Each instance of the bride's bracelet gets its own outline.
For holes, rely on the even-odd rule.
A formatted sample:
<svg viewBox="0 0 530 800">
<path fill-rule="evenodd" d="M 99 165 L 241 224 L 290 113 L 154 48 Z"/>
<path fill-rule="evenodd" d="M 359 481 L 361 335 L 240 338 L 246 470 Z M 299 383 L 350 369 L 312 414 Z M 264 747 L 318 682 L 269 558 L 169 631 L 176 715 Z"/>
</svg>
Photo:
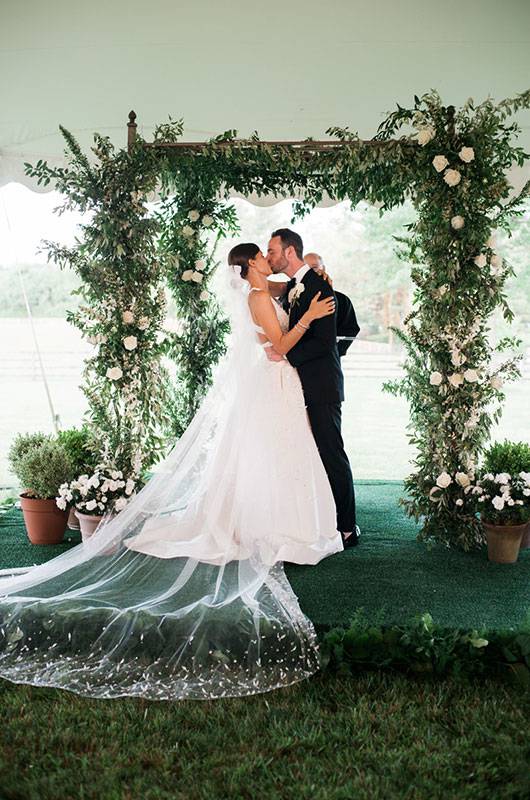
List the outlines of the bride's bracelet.
<svg viewBox="0 0 530 800">
<path fill-rule="evenodd" d="M 309 330 L 309 326 L 299 321 L 294 326 L 305 331 Z"/>
</svg>

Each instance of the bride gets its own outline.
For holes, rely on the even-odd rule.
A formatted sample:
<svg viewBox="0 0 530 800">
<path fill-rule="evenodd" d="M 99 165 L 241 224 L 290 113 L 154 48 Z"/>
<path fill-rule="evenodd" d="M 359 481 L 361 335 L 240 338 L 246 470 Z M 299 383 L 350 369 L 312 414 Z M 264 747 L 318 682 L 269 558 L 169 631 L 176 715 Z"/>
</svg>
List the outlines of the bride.
<svg viewBox="0 0 530 800">
<path fill-rule="evenodd" d="M 134 695 L 155 699 L 209 698 L 247 695 L 289 685 L 314 673 L 318 668 L 318 650 L 314 628 L 302 612 L 283 570 L 283 560 L 309 565 L 343 549 L 331 489 L 311 432 L 298 373 L 284 358 L 273 362 L 264 355 L 267 346 L 284 355 L 297 343 L 314 320 L 334 313 L 334 299 L 315 299 L 292 331 L 288 330 L 288 314 L 270 297 L 267 278 L 272 269 L 256 244 L 240 244 L 229 253 L 227 303 L 232 333 L 228 352 L 217 367 L 211 387 L 189 427 L 143 489 L 118 516 L 105 518 L 94 535 L 86 542 L 23 575 L 0 580 L 0 677 L 19 683 L 64 688 L 85 696 L 107 698 Z"/>
</svg>

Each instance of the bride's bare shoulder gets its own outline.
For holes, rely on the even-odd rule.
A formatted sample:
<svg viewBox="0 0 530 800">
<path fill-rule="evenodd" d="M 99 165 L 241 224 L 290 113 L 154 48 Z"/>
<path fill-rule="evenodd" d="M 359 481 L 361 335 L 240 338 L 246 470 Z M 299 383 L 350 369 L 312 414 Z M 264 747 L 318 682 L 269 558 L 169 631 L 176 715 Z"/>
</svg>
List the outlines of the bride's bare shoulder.
<svg viewBox="0 0 530 800">
<path fill-rule="evenodd" d="M 252 287 L 250 290 L 248 297 L 248 301 L 250 305 L 257 305 L 262 304 L 266 300 L 270 299 L 270 296 L 267 290 Z"/>
</svg>

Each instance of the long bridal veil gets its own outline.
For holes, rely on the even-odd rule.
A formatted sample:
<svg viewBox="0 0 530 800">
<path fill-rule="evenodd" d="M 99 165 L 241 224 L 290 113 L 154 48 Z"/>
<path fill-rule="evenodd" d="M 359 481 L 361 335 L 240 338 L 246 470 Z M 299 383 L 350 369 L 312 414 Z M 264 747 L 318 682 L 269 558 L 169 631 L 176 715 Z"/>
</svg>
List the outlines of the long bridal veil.
<svg viewBox="0 0 530 800">
<path fill-rule="evenodd" d="M 271 457 L 271 438 L 275 435 L 273 418 L 256 417 L 256 401 L 264 387 L 264 354 L 255 337 L 247 304 L 248 284 L 237 276 L 227 294 L 232 331 L 228 352 L 217 367 L 212 386 L 193 421 L 145 487 L 118 516 L 104 520 L 88 541 L 22 575 L 0 579 L 0 676 L 17 683 L 64 688 L 85 696 L 107 698 L 137 694 L 152 699 L 209 698 L 247 695 L 289 685 L 318 670 L 318 651 L 314 627 L 302 612 L 285 575 L 273 534 L 286 525 L 286 504 L 272 489 L 293 478 L 282 474 L 282 459 Z M 289 447 L 289 430 L 276 431 L 278 447 Z M 300 453 L 301 470 L 305 454 Z"/>
</svg>

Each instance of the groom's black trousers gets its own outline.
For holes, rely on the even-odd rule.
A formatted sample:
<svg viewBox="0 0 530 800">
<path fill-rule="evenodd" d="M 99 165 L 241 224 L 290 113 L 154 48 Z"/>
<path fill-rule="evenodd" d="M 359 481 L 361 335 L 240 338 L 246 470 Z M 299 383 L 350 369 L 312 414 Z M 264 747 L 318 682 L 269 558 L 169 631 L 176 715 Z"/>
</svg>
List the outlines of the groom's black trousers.
<svg viewBox="0 0 530 800">
<path fill-rule="evenodd" d="M 341 402 L 330 404 L 311 404 L 306 407 L 313 434 L 315 440 L 330 483 L 335 502 L 337 513 L 337 529 L 342 532 L 350 532 L 355 531 L 356 518 L 355 505 L 355 496 L 351 468 L 345 450 L 341 430 Z"/>
</svg>

